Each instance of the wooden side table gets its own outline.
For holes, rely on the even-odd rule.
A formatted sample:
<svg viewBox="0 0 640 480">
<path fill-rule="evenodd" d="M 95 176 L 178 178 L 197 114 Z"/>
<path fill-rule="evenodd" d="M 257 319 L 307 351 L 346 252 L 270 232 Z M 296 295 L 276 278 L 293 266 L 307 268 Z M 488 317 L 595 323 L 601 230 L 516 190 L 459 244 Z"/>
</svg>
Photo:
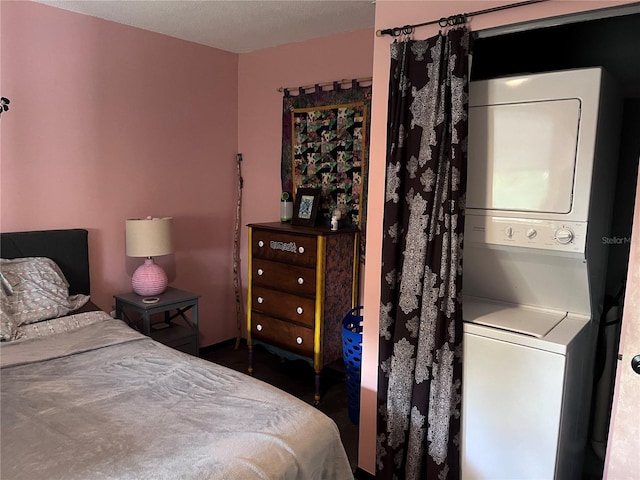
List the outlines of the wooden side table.
<svg viewBox="0 0 640 480">
<path fill-rule="evenodd" d="M 132 292 L 114 295 L 115 303 L 115 317 L 124 320 L 133 328 L 161 343 L 194 356 L 199 356 L 198 294 L 169 287 L 159 296 L 159 301 L 155 303 L 144 303 L 142 297 Z M 151 323 L 151 316 L 164 312 L 164 321 Z M 140 318 L 135 318 L 132 313 L 140 314 Z M 179 318 L 180 323 L 173 322 Z M 185 314 L 190 311 L 190 317 Z"/>
</svg>

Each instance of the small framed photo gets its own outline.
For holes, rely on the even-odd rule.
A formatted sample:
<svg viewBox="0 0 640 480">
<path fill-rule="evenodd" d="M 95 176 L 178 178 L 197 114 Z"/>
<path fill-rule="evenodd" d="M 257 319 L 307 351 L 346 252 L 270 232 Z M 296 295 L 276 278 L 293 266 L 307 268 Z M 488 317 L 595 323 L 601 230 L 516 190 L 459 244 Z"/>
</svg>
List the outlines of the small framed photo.
<svg viewBox="0 0 640 480">
<path fill-rule="evenodd" d="M 319 207 L 321 190 L 312 188 L 298 188 L 295 195 L 294 212 L 293 211 L 292 225 L 305 226 L 315 226 Z"/>
</svg>

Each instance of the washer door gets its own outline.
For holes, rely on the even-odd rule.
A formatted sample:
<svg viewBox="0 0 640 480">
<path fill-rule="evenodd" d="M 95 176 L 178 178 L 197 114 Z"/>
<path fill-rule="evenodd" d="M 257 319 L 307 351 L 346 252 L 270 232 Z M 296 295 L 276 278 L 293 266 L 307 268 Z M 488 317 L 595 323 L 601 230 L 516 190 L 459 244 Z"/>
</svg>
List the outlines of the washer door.
<svg viewBox="0 0 640 480">
<path fill-rule="evenodd" d="M 472 299 L 465 296 L 463 307 L 464 321 L 539 338 L 543 338 L 567 316 L 567 312 L 521 305 Z"/>
</svg>

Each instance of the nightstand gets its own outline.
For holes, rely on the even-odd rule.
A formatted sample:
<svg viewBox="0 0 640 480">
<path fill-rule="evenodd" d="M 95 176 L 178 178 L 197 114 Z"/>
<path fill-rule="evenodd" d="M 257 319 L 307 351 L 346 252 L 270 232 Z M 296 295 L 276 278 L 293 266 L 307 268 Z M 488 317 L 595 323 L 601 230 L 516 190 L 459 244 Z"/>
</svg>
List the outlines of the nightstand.
<svg viewBox="0 0 640 480">
<path fill-rule="evenodd" d="M 144 303 L 142 297 L 132 292 L 114 295 L 115 303 L 115 317 L 125 321 L 133 328 L 161 343 L 194 356 L 199 356 L 198 301 L 200 295 L 190 292 L 168 287 L 165 292 L 158 296 L 160 301 L 153 303 Z M 152 323 L 152 315 L 164 313 L 164 320 Z M 177 319 L 181 321 L 178 323 L 173 321 Z M 190 317 L 185 314 L 190 311 Z"/>
</svg>

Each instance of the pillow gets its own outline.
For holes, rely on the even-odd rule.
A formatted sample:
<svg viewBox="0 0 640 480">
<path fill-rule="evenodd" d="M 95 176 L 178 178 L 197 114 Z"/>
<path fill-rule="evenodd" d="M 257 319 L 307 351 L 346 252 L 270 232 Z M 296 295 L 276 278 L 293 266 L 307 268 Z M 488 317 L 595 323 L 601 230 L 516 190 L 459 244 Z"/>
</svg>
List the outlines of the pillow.
<svg viewBox="0 0 640 480">
<path fill-rule="evenodd" d="M 85 295 L 68 296 L 68 283 L 58 265 L 52 259 L 41 257 L 29 257 L 16 259 L 0 259 L 0 271 L 9 284 L 14 294 L 8 296 L 8 301 L 12 311 L 12 316 L 17 326 L 28 324 L 65 315 L 69 312 L 81 307 L 89 300 L 89 296 Z"/>
<path fill-rule="evenodd" d="M 7 279 L 4 276 L 0 270 L 0 284 L 4 294 L 8 295 L 12 295 L 13 293 L 13 289 L 11 285 Z"/>
<path fill-rule="evenodd" d="M 106 312 L 100 311 L 90 311 L 81 313 L 34 323 L 22 325 L 18 329 L 14 339 L 21 340 L 25 340 L 35 338 L 39 338 L 61 333 L 66 333 L 96 322 L 103 321 L 111 318 Z"/>
<path fill-rule="evenodd" d="M 9 341 L 14 340 L 17 336 L 18 326 L 15 321 L 13 314 L 13 309 L 9 300 L 9 295 L 12 295 L 12 290 L 9 283 L 0 271 L 0 282 L 2 285 L 0 289 L 0 341 Z"/>
</svg>

